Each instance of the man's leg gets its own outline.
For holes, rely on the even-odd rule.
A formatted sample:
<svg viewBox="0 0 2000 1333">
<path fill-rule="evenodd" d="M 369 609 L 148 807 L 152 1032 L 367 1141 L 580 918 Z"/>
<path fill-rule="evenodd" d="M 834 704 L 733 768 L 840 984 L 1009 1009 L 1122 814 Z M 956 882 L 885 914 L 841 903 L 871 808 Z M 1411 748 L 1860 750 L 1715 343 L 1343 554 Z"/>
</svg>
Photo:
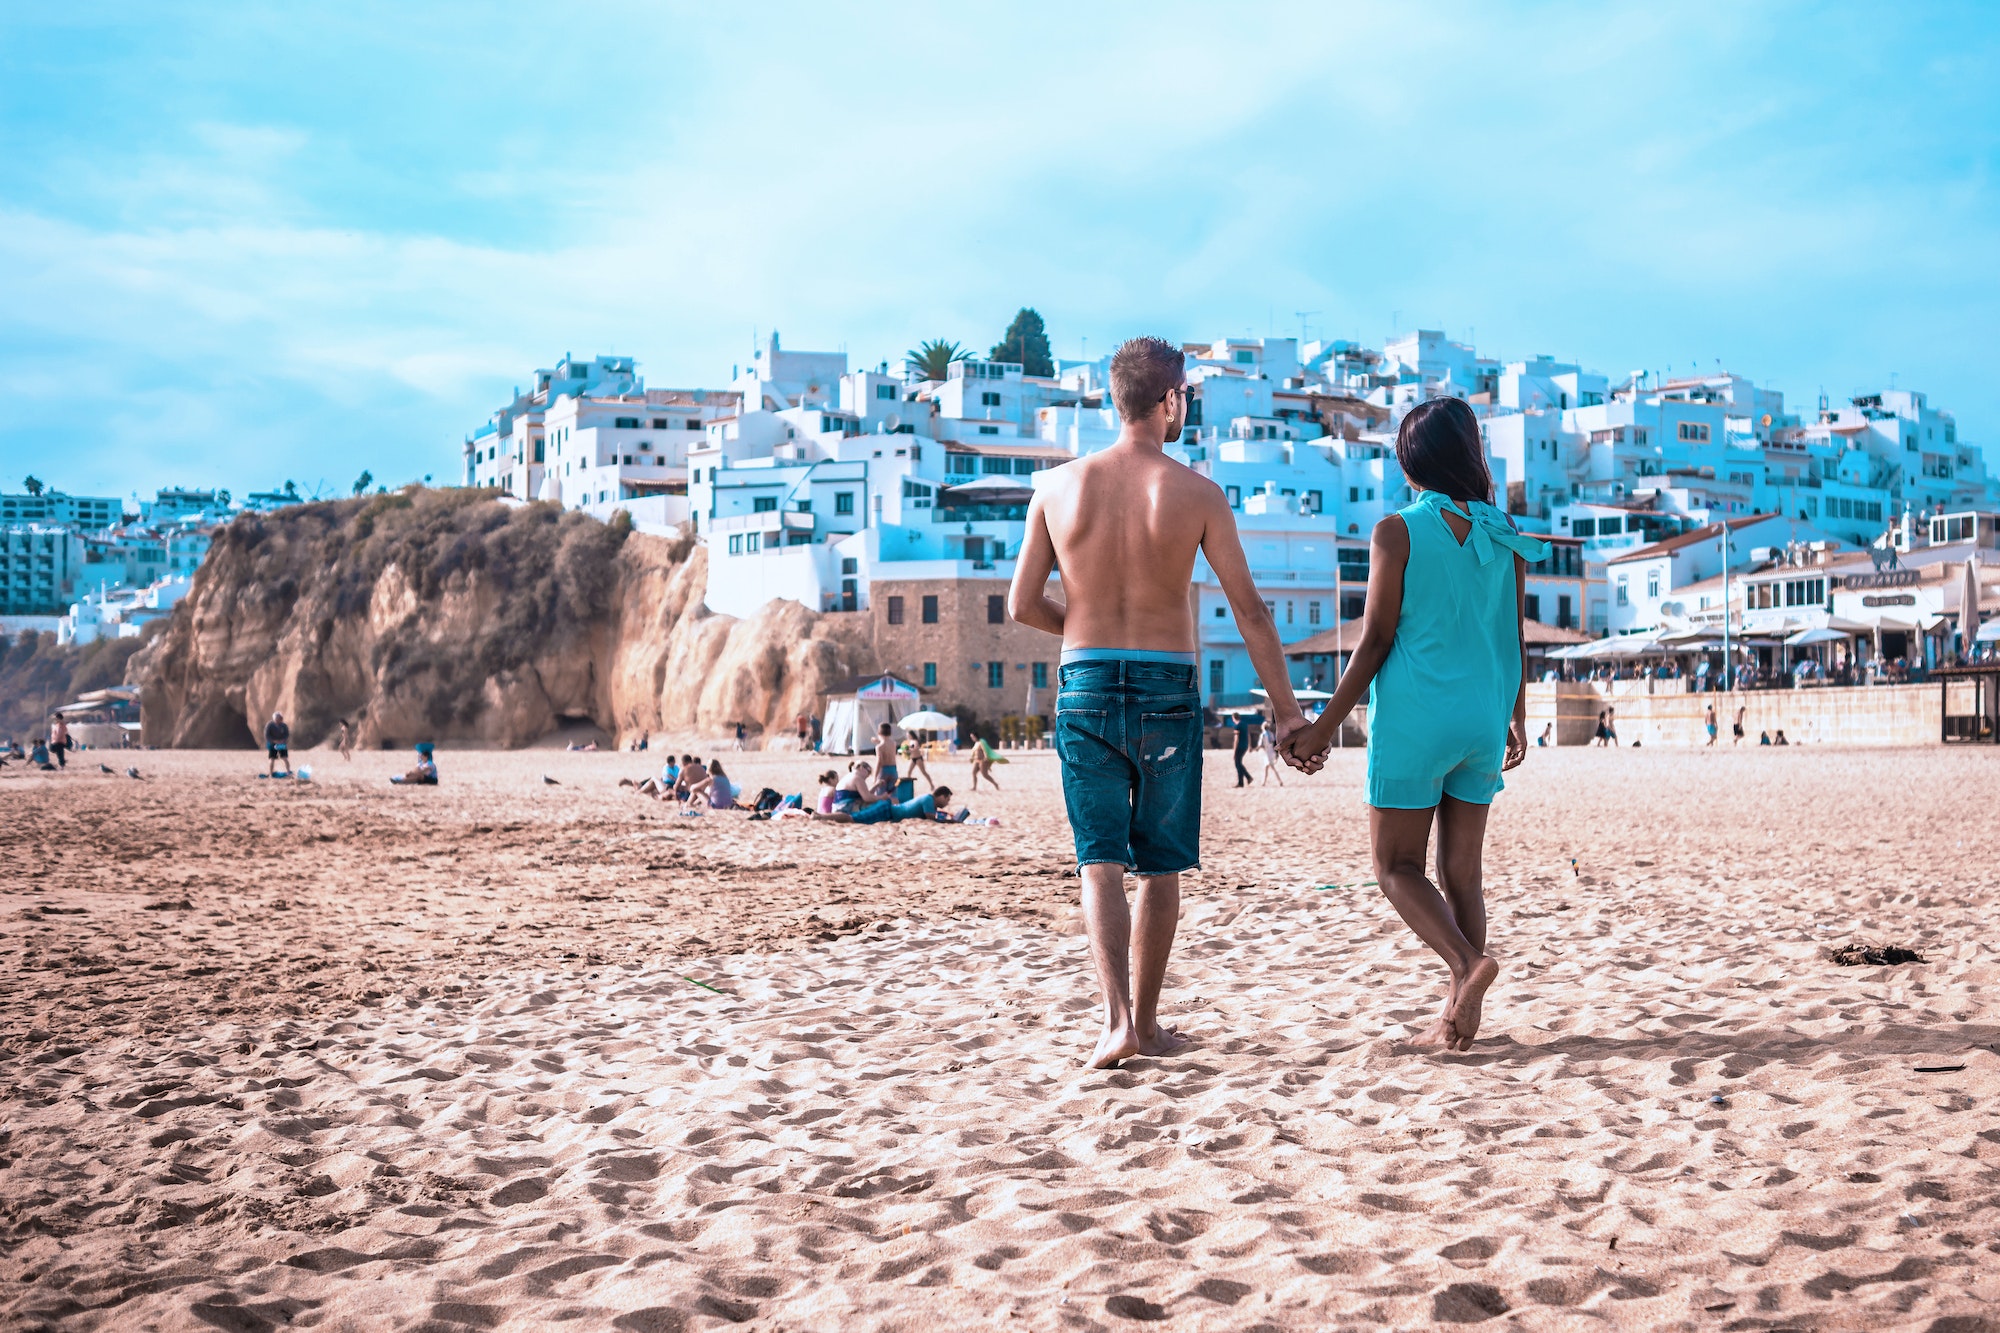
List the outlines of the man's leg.
<svg viewBox="0 0 2000 1333">
<path fill-rule="evenodd" d="M 1159 1027 L 1157 1017 L 1158 1000 L 1177 925 L 1179 906 L 1179 875 L 1152 876 L 1140 880 L 1136 924 L 1124 894 L 1122 865 L 1103 863 L 1082 867 L 1082 908 L 1105 1012 L 1105 1029 L 1089 1063 L 1101 1069 L 1135 1055 L 1161 1055 L 1182 1043 L 1179 1035 Z"/>
</svg>

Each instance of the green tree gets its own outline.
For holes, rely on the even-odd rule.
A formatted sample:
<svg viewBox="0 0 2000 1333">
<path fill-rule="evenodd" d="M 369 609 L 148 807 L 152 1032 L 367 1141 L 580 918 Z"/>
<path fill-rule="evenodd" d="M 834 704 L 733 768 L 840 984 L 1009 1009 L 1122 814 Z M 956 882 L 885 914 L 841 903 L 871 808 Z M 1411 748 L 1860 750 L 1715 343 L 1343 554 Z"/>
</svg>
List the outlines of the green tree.
<svg viewBox="0 0 2000 1333">
<path fill-rule="evenodd" d="M 357 496 L 364 495 L 373 481 L 372 472 L 364 470 L 355 482 L 352 489 L 352 493 Z"/>
<path fill-rule="evenodd" d="M 954 362 L 966 360 L 970 354 L 956 343 L 938 339 L 921 343 L 917 349 L 906 352 L 906 364 L 926 380 L 943 381 L 948 377 L 949 366 Z"/>
<path fill-rule="evenodd" d="M 1022 364 L 1024 374 L 1032 376 L 1054 376 L 1055 368 L 1050 345 L 1043 319 L 1034 309 L 1025 307 L 1020 309 L 1007 329 L 1001 342 L 992 348 L 991 357 L 995 361 L 1016 362 Z"/>
<path fill-rule="evenodd" d="M 24 481 L 24 488 L 30 496 L 40 496 L 45 488 L 44 483 L 30 474 Z"/>
<path fill-rule="evenodd" d="M 298 490 L 295 481 L 288 479 L 284 482 L 283 491 L 288 498 L 297 499 L 298 495 Z"/>
</svg>

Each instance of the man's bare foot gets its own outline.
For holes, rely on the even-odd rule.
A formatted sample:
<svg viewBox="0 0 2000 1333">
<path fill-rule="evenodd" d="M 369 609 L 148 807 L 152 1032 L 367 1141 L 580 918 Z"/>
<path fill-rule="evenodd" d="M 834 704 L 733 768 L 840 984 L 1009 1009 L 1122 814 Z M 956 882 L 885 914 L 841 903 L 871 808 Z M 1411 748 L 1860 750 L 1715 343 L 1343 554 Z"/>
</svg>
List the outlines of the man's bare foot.
<svg viewBox="0 0 2000 1333">
<path fill-rule="evenodd" d="M 1149 1039 L 1143 1039 L 1133 1027 L 1109 1030 L 1102 1035 L 1089 1063 L 1089 1068 L 1102 1069 L 1113 1067 L 1125 1059 L 1140 1055 L 1159 1056 L 1167 1054 L 1185 1044 L 1187 1038 L 1173 1029 L 1161 1025 Z"/>
<path fill-rule="evenodd" d="M 1482 956 L 1458 984 L 1457 993 L 1448 1011 L 1451 1025 L 1458 1036 L 1451 1049 L 1462 1051 L 1469 1049 L 1481 1023 L 1484 996 L 1500 972 L 1493 958 Z"/>
<path fill-rule="evenodd" d="M 1138 1053 L 1149 1056 L 1160 1056 L 1168 1054 L 1186 1044 L 1188 1038 L 1177 1030 L 1160 1024 L 1150 1039 L 1141 1039 Z"/>
</svg>

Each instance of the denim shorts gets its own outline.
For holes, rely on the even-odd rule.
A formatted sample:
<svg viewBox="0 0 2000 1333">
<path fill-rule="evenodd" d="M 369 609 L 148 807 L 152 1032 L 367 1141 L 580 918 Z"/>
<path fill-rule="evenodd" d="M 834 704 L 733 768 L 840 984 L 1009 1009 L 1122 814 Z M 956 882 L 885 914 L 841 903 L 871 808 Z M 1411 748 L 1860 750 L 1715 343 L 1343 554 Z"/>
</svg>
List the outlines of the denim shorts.
<svg viewBox="0 0 2000 1333">
<path fill-rule="evenodd" d="M 1198 867 L 1202 724 L 1194 667 L 1172 663 L 1101 660 L 1061 665 L 1054 737 L 1062 766 L 1063 789 L 1079 865 L 1117 864 L 1140 875 L 1165 875 Z"/>
</svg>

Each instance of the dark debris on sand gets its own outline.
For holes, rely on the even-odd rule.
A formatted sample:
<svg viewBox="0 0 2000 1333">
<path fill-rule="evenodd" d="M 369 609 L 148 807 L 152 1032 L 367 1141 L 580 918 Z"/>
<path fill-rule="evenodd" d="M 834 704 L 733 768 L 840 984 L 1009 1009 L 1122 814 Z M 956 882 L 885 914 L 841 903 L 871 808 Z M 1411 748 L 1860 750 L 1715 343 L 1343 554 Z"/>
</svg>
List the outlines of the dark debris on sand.
<svg viewBox="0 0 2000 1333">
<path fill-rule="evenodd" d="M 1880 966 L 1926 961 L 1917 950 L 1895 945 L 1868 945 L 1852 943 L 1833 950 L 1828 954 L 1832 961 L 1841 966 L 1873 965 Z"/>
</svg>

